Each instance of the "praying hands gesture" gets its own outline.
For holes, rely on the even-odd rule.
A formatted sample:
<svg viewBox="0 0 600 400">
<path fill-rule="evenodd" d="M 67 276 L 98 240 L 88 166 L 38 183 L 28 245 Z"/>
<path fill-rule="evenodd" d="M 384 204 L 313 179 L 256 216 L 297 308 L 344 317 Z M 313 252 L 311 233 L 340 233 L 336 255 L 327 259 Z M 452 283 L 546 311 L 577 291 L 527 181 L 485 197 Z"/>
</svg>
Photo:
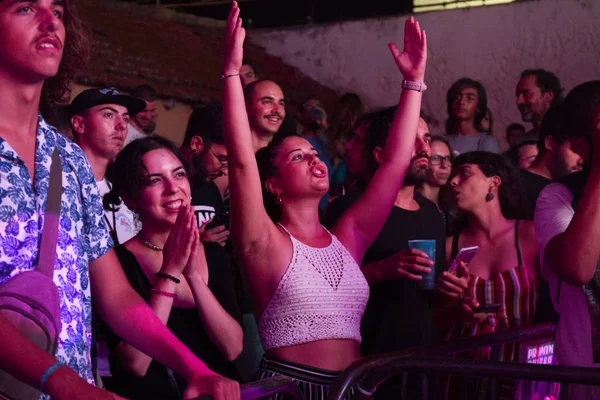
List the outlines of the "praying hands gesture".
<svg viewBox="0 0 600 400">
<path fill-rule="evenodd" d="M 188 205 L 182 205 L 179 210 L 176 221 L 163 248 L 163 264 L 160 272 L 178 277 L 181 275 L 188 262 L 194 244 L 199 235 L 194 215 L 194 211 L 192 207 Z"/>
<path fill-rule="evenodd" d="M 395 44 L 391 43 L 388 46 L 401 73 L 405 80 L 423 82 L 425 73 L 427 56 L 427 41 L 425 31 L 421 31 L 419 24 L 412 16 L 405 22 L 404 37 L 404 48 L 401 53 Z"/>
</svg>

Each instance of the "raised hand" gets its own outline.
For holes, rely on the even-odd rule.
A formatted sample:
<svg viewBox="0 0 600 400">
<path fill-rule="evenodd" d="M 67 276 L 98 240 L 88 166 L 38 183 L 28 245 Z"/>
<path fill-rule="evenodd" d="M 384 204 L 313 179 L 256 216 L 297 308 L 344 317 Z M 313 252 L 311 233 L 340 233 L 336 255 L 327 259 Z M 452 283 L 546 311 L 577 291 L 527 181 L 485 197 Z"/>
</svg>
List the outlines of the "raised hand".
<svg viewBox="0 0 600 400">
<path fill-rule="evenodd" d="M 245 30 L 242 26 L 242 21 L 239 17 L 240 11 L 237 1 L 233 1 L 227 20 L 226 26 L 225 43 L 225 52 L 224 75 L 239 74 L 243 58 L 243 45 L 245 37 Z"/>
<path fill-rule="evenodd" d="M 425 31 L 421 31 L 419 24 L 412 16 L 405 22 L 404 37 L 404 48 L 401 53 L 397 46 L 392 43 L 388 45 L 391 51 L 395 61 L 405 80 L 423 82 L 426 67 L 427 53 L 427 43 Z"/>
<path fill-rule="evenodd" d="M 182 205 L 179 210 L 175 223 L 172 228 L 168 238 L 163 249 L 163 262 L 161 272 L 176 276 L 181 274 L 187 264 L 190 257 L 192 247 L 194 243 L 194 237 L 198 238 L 197 230 L 193 208 L 188 205 Z"/>
</svg>

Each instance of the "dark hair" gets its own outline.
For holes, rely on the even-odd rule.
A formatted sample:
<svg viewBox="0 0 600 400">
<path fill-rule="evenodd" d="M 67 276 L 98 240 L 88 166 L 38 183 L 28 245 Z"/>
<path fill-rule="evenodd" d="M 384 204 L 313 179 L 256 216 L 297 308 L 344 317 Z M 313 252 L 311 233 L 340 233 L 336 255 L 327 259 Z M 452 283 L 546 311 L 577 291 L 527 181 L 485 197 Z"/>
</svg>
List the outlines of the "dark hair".
<svg viewBox="0 0 600 400">
<path fill-rule="evenodd" d="M 537 147 L 539 142 L 535 140 L 526 140 L 519 143 L 512 147 L 504 154 L 507 159 L 511 164 L 517 168 L 519 168 L 520 156 L 520 150 L 526 146 L 533 145 Z"/>
<path fill-rule="evenodd" d="M 489 120 L 489 127 L 486 131 L 485 129 L 484 132 L 491 136 L 493 136 L 493 115 L 490 109 L 488 107 L 485 114 L 484 112 L 484 119 L 486 112 L 489 116 L 488 118 Z"/>
<path fill-rule="evenodd" d="M 568 130 L 564 130 L 564 126 L 569 124 L 569 120 L 565 120 L 565 108 L 563 102 L 559 102 L 552 106 L 551 106 L 544 116 L 541 123 L 538 142 L 537 143 L 540 152 L 546 152 L 545 143 L 546 137 L 552 136 L 556 144 L 560 145 L 569 139 Z"/>
<path fill-rule="evenodd" d="M 222 116 L 223 108 L 221 102 L 214 102 L 194 110 L 190 116 L 184 137 L 183 146 L 189 146 L 193 137 L 198 136 L 202 138 L 205 144 L 210 146 L 213 143 L 220 144 L 224 144 L 224 138 L 222 122 Z"/>
<path fill-rule="evenodd" d="M 452 147 L 449 142 L 447 138 L 447 137 L 439 135 L 431 135 L 431 140 L 430 144 L 432 144 L 436 142 L 439 142 L 444 144 L 448 147 L 450 154 L 451 163 L 454 163 L 454 161 L 456 157 Z"/>
<path fill-rule="evenodd" d="M 143 84 L 134 88 L 131 93 L 131 96 L 141 99 L 147 102 L 151 102 L 157 100 L 157 93 L 154 88 L 147 84 Z"/>
<path fill-rule="evenodd" d="M 147 171 L 147 168 L 143 165 L 142 160 L 145 154 L 151 151 L 161 149 L 165 149 L 173 153 L 182 164 L 189 178 L 192 173 L 191 166 L 173 142 L 159 136 L 150 136 L 130 142 L 117 156 L 111 168 L 115 172 L 111 178 L 112 187 L 109 193 L 104 196 L 103 203 L 105 209 L 112 211 L 117 211 L 121 202 L 121 198 L 126 197 L 132 199 L 136 199 L 144 183 L 144 177 L 141 171 Z"/>
<path fill-rule="evenodd" d="M 368 174 L 372 174 L 377 168 L 379 164 L 375 159 L 374 150 L 377 147 L 384 147 L 398 106 L 392 106 L 372 114 L 370 124 L 365 134 L 364 141 L 364 155 L 366 159 L 366 170 Z"/>
<path fill-rule="evenodd" d="M 272 81 L 264 79 L 260 79 L 252 82 L 245 86 L 243 90 L 244 96 L 245 101 L 248 102 L 251 96 L 254 92 L 256 86 L 264 82 L 272 82 Z"/>
<path fill-rule="evenodd" d="M 257 75 L 257 70 L 252 62 L 247 58 L 243 58 L 242 63 L 242 65 L 247 65 L 251 67 L 254 72 L 255 75 Z"/>
<path fill-rule="evenodd" d="M 570 91 L 564 101 L 562 124 L 561 129 L 568 138 L 579 137 L 587 139 L 590 144 L 595 131 L 593 124 L 593 120 L 600 107 L 600 81 L 589 81 L 579 85 Z"/>
<path fill-rule="evenodd" d="M 480 132 L 484 132 L 481 122 L 485 115 L 487 108 L 487 95 L 484 86 L 478 81 L 468 78 L 461 78 L 454 83 L 447 92 L 446 98 L 448 118 L 445 125 L 447 134 L 453 134 L 455 129 L 456 121 L 455 117 L 453 115 L 453 102 L 460 93 L 460 90 L 466 87 L 475 89 L 478 93 L 478 102 L 477 106 L 478 110 L 476 114 L 474 124 L 476 129 Z"/>
<path fill-rule="evenodd" d="M 525 201 L 520 173 L 518 169 L 514 166 L 502 155 L 483 151 L 473 151 L 460 154 L 456 159 L 453 165 L 453 176 L 461 165 L 468 164 L 472 164 L 477 165 L 486 177 L 490 177 L 497 176 L 501 179 L 501 183 L 498 189 L 498 195 L 502 213 L 506 219 L 522 219 L 527 215 L 524 207 Z"/>
<path fill-rule="evenodd" d="M 552 92 L 554 95 L 553 99 L 551 103 L 552 106 L 559 102 L 563 101 L 563 94 L 564 90 L 561 86 L 559 78 L 553 73 L 549 71 L 542 69 L 526 69 L 521 74 L 521 78 L 534 75 L 536 78 L 536 84 L 540 89 L 542 93 L 547 92 Z"/>
<path fill-rule="evenodd" d="M 356 124 L 366 112 L 366 107 L 363 101 L 359 95 L 355 93 L 346 93 L 339 98 L 332 114 L 328 138 L 329 140 L 329 148 L 330 154 L 336 154 L 335 149 L 335 142 L 340 141 L 344 142 L 350 139 L 356 126 Z"/>
<path fill-rule="evenodd" d="M 526 131 L 525 126 L 519 123 L 511 123 L 506 129 L 506 133 L 511 130 L 518 130 L 525 134 Z"/>
<path fill-rule="evenodd" d="M 46 80 L 43 85 L 40 107 L 42 114 L 48 113 L 55 105 L 68 103 L 70 99 L 71 90 L 69 85 L 72 79 L 76 76 L 78 71 L 82 70 L 87 64 L 89 60 L 89 50 L 90 50 L 88 38 L 85 32 L 78 12 L 74 0 L 64 0 L 64 14 L 63 21 L 65 28 L 65 38 L 63 55 L 56 75 Z"/>
<path fill-rule="evenodd" d="M 256 153 L 256 157 L 262 189 L 263 201 L 265 209 L 273 222 L 278 222 L 281 217 L 281 209 L 276 202 L 276 196 L 267 190 L 266 185 L 267 180 L 275 176 L 276 170 L 275 160 L 278 154 L 279 149 L 286 139 L 293 137 L 299 137 L 305 139 L 301 136 L 296 134 L 286 134 L 278 133 L 267 146 L 260 149 Z"/>
</svg>

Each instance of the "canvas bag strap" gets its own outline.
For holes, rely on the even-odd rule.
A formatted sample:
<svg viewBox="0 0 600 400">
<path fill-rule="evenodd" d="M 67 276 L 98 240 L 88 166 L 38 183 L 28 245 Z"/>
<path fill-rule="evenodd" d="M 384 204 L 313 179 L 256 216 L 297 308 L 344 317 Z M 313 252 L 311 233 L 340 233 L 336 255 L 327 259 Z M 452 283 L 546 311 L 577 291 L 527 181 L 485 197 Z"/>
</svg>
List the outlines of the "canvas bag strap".
<svg viewBox="0 0 600 400">
<path fill-rule="evenodd" d="M 41 241 L 38 261 L 36 270 L 52 279 L 56 258 L 56 250 L 60 215 L 62 191 L 62 170 L 61 163 L 57 147 L 55 147 L 52 156 L 52 162 L 50 172 L 49 182 Z"/>
</svg>

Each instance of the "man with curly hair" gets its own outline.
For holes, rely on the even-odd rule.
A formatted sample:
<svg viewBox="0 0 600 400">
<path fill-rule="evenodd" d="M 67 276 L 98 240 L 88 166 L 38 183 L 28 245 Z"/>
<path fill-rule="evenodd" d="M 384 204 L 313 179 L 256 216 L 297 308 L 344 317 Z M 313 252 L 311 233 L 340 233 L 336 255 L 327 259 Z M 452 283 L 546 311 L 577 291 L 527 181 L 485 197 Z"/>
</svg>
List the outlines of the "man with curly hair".
<svg viewBox="0 0 600 400">
<path fill-rule="evenodd" d="M 136 347 L 184 375 L 189 383 L 186 395 L 191 397 L 206 393 L 217 398 L 239 398 L 239 386 L 211 371 L 174 337 L 130 286 L 112 249 L 113 244 L 103 219 L 99 193 L 89 164 L 80 148 L 47 123 L 39 112 L 40 104 L 46 105 L 65 100 L 69 93 L 67 84 L 74 68 L 85 62 L 86 46 L 73 0 L 0 0 L 0 7 L 0 163 L 0 287 L 21 273 L 35 269 L 40 250 L 40 238 L 45 216 L 45 204 L 48 196 L 49 174 L 53 151 L 57 151 L 60 159 L 63 185 L 53 280 L 59 290 L 61 322 L 58 347 L 55 354 L 46 353 L 27 338 L 6 317 L 0 316 L 0 370 L 56 399 L 102 399 L 116 396 L 94 387 L 90 356 L 92 299 L 95 310 L 119 335 Z"/>
</svg>

